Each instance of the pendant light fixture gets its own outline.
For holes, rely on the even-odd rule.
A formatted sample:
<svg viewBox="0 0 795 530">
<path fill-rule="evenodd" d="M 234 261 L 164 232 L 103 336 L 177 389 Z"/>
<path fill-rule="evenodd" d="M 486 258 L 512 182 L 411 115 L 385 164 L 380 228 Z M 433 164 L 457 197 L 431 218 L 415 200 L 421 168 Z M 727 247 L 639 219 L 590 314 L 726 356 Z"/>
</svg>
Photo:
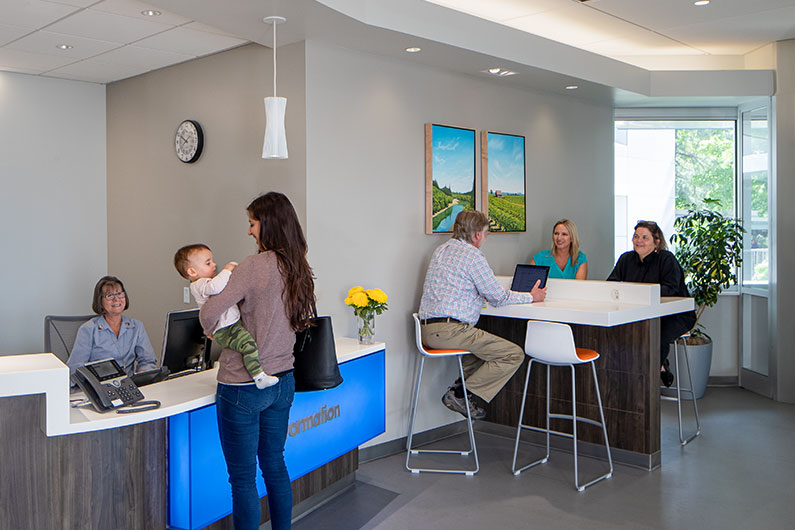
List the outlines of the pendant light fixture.
<svg viewBox="0 0 795 530">
<path fill-rule="evenodd" d="M 273 26 L 273 97 L 264 97 L 264 102 L 266 117 L 266 127 L 262 155 L 262 159 L 288 159 L 285 126 L 286 97 L 276 97 L 276 77 L 277 73 L 276 52 L 276 25 L 286 22 L 285 17 L 275 16 L 264 17 L 263 22 Z"/>
</svg>

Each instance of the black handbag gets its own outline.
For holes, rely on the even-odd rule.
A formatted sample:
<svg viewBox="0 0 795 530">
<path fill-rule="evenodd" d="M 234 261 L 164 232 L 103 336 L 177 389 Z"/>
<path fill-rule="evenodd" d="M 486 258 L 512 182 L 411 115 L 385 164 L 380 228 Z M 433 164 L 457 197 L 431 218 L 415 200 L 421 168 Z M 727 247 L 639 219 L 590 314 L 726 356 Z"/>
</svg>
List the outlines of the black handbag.
<svg viewBox="0 0 795 530">
<path fill-rule="evenodd" d="M 332 389 L 343 383 L 337 360 L 332 324 L 330 316 L 322 316 L 318 317 L 315 309 L 315 317 L 311 319 L 312 325 L 305 330 L 296 333 L 296 340 L 293 353 L 295 358 L 294 367 L 295 388 L 296 392 L 303 392 Z"/>
</svg>

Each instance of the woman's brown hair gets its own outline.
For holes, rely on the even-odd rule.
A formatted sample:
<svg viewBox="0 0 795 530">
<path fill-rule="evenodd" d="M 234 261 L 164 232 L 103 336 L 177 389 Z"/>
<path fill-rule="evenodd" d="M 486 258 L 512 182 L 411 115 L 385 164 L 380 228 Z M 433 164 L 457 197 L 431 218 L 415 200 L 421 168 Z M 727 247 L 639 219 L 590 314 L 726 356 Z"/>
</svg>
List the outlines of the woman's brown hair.
<svg viewBox="0 0 795 530">
<path fill-rule="evenodd" d="M 313 272 L 306 259 L 307 245 L 296 213 L 290 201 L 283 193 L 269 192 L 254 199 L 247 207 L 247 212 L 252 219 L 259 221 L 259 233 L 257 237 L 259 252 L 272 251 L 276 255 L 279 269 L 285 282 L 282 297 L 291 326 L 297 332 L 309 326 L 310 320 L 314 313 L 315 298 Z"/>
<path fill-rule="evenodd" d="M 112 286 L 117 285 L 120 287 L 121 291 L 125 293 L 125 305 L 124 310 L 128 309 L 130 304 L 129 302 L 129 298 L 126 294 L 126 291 L 122 282 L 120 279 L 114 276 L 104 276 L 100 278 L 95 286 L 92 301 L 92 309 L 96 315 L 103 315 L 105 312 L 102 305 L 102 299 L 104 295 L 103 291 L 105 286 Z"/>
<path fill-rule="evenodd" d="M 635 232 L 639 228 L 645 228 L 649 230 L 655 242 L 655 251 L 667 250 L 667 245 L 664 234 L 656 222 L 639 220 L 634 228 Z"/>
</svg>

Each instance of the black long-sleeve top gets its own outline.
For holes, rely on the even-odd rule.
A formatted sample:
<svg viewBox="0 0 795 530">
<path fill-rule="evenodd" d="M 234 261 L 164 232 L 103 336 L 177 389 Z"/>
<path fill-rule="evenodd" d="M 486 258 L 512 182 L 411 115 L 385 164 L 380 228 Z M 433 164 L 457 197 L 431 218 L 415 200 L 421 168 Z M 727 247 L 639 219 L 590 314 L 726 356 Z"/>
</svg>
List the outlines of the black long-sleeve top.
<svg viewBox="0 0 795 530">
<path fill-rule="evenodd" d="M 607 279 L 609 281 L 619 281 L 661 284 L 660 296 L 690 297 L 684 281 L 684 274 L 682 268 L 672 253 L 666 250 L 654 251 L 647 255 L 645 259 L 641 260 L 637 253 L 633 250 L 624 253 L 620 256 L 613 270 Z"/>
</svg>

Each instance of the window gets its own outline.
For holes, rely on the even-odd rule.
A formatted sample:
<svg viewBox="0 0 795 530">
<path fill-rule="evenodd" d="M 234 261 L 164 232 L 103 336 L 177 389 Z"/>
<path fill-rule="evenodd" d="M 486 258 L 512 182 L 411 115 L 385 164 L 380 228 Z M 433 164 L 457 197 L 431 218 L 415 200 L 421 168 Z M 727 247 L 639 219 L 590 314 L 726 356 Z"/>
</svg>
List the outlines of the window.
<svg viewBox="0 0 795 530">
<path fill-rule="evenodd" d="M 721 213 L 732 217 L 736 216 L 735 175 L 735 120 L 616 120 L 615 125 L 615 259 L 622 253 L 632 249 L 632 237 L 634 226 L 639 219 L 655 220 L 668 238 L 672 235 L 675 217 L 683 214 L 690 208 L 703 206 L 705 198 L 718 199 Z"/>
</svg>

